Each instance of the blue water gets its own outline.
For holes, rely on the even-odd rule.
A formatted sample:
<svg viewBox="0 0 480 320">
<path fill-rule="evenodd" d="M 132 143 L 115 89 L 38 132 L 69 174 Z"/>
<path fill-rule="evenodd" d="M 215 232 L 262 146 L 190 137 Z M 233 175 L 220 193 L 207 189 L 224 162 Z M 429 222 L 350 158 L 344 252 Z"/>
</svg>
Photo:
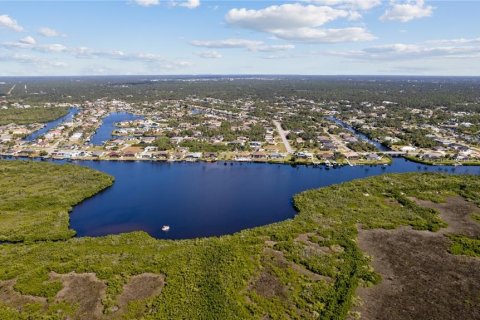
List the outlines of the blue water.
<svg viewBox="0 0 480 320">
<path fill-rule="evenodd" d="M 65 122 L 72 120 L 75 115 L 79 112 L 79 108 L 74 107 L 69 110 L 68 114 L 53 121 L 46 123 L 44 127 L 38 130 L 27 136 L 24 140 L 29 141 L 33 141 L 35 140 L 49 131 L 54 128 Z"/>
<path fill-rule="evenodd" d="M 327 117 L 327 120 L 329 120 L 334 122 L 342 127 L 346 129 L 355 135 L 360 139 L 364 141 L 368 142 L 374 145 L 378 150 L 383 151 L 388 151 L 392 150 L 390 149 L 379 142 L 371 140 L 364 134 L 356 130 L 352 127 L 346 123 L 337 118 L 333 117 Z"/>
<path fill-rule="evenodd" d="M 296 213 L 292 205 L 292 196 L 302 191 L 361 178 L 387 173 L 414 172 L 435 172 L 480 175 L 480 167 L 425 166 L 396 157 L 391 166 L 347 166 L 334 169 L 327 169 L 323 167 L 299 166 L 247 163 L 187 163 L 80 161 L 75 163 L 115 175 L 115 182 L 112 187 L 75 207 L 71 215 L 71 228 L 77 231 L 78 236 L 98 236 L 138 230 L 143 230 L 158 238 L 179 239 L 228 234 L 244 229 L 280 221 L 293 217 Z M 170 225 L 171 230 L 166 233 L 161 231 L 162 225 Z"/>
<path fill-rule="evenodd" d="M 144 118 L 130 113 L 122 112 L 115 112 L 117 113 L 112 113 L 103 119 L 103 122 L 91 139 L 91 143 L 95 145 L 103 145 L 103 143 L 114 138 L 115 136 L 111 134 L 115 128 L 115 124 L 118 122 L 127 121 L 142 119 Z"/>
<path fill-rule="evenodd" d="M 229 234 L 244 229 L 280 221 L 293 217 L 296 213 L 292 205 L 292 197 L 299 192 L 365 177 L 388 173 L 417 172 L 435 172 L 480 175 L 480 166 L 470 167 L 430 166 L 422 165 L 400 158 L 395 158 L 391 166 L 348 166 L 332 169 L 321 167 L 228 162 L 206 163 L 167 163 L 142 161 L 134 162 L 100 161 L 75 161 L 75 163 L 108 173 L 115 177 L 115 183 L 108 189 L 74 207 L 70 220 L 72 229 L 76 230 L 78 236 L 97 236 L 142 230 L 157 238 L 180 239 Z M 128 113 L 114 113 L 106 117 L 91 142 L 98 145 L 111 138 L 116 122 L 142 118 Z M 79 111 L 73 107 L 68 115 L 49 123 L 42 129 L 26 138 L 31 141 L 68 119 Z M 166 233 L 161 231 L 162 225 L 170 225 L 171 229 Z M 376 142 L 377 149 L 384 150 L 389 149 Z M 353 131 L 363 139 L 368 141 L 367 137 Z M 345 129 L 354 130 L 344 123 Z"/>
</svg>

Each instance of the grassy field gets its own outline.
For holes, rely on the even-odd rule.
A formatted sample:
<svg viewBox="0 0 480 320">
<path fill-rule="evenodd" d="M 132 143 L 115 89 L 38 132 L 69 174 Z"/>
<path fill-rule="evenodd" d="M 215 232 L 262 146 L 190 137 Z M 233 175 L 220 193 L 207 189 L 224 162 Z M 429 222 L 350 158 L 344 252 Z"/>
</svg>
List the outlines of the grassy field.
<svg viewBox="0 0 480 320">
<path fill-rule="evenodd" d="M 69 108 L 65 107 L 46 108 L 36 107 L 37 108 L 21 109 L 0 109 L 0 125 L 4 125 L 12 123 L 19 124 L 45 123 L 60 118 L 68 113 Z"/>
<path fill-rule="evenodd" d="M 44 241 L 0 245 L 0 284 L 13 283 L 13 290 L 0 292 L 0 319 L 65 319 L 68 315 L 80 319 L 305 319 L 343 319 L 348 315 L 357 287 L 375 284 L 380 280 L 357 244 L 357 227 L 392 229 L 405 224 L 415 229 L 436 231 L 445 226 L 435 210 L 422 207 L 411 201 L 410 197 L 438 202 L 451 195 L 460 195 L 480 205 L 480 178 L 473 176 L 455 176 L 424 173 L 379 176 L 301 193 L 294 198 L 299 213 L 294 219 L 225 236 L 181 241 L 157 240 L 142 232 L 95 238 L 74 238 L 62 241 Z M 52 208 L 64 209 L 110 184 L 109 178 L 87 169 L 39 163 L 10 163 L 3 164 L 0 179 L 3 188 L 6 181 L 17 179 L 17 188 L 13 182 L 6 189 L 10 196 L 1 196 L 11 214 L 20 208 L 30 208 L 35 191 L 31 191 L 30 196 L 22 196 L 23 188 L 28 189 L 33 178 L 30 172 L 34 171 L 43 185 L 56 185 L 55 178 L 64 182 L 63 186 L 52 191 Z M 133 296 L 125 308 L 121 307 L 122 296 L 135 278 L 146 274 L 163 275 L 165 283 L 160 294 Z M 77 274 L 93 274 L 106 289 L 98 289 L 97 295 L 84 293 L 81 281 L 65 290 L 66 284 L 51 274 L 66 274 L 73 271 Z M 100 315 L 78 313 L 87 305 L 86 296 L 99 296 Z M 74 304 L 64 301 L 65 292 L 69 292 Z M 71 179 L 83 172 L 82 179 Z"/>
</svg>

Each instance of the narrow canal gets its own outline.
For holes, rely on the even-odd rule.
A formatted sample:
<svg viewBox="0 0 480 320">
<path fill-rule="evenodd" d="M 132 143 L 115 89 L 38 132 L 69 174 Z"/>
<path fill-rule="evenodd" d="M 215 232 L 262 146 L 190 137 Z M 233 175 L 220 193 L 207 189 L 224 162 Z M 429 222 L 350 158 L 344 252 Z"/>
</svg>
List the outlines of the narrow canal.
<svg viewBox="0 0 480 320">
<path fill-rule="evenodd" d="M 27 136 L 24 140 L 27 141 L 33 141 L 37 139 L 52 129 L 60 125 L 65 122 L 71 121 L 74 117 L 79 111 L 79 108 L 75 107 L 72 107 L 66 115 L 55 120 L 47 123 L 40 129 L 34 132 Z"/>
<path fill-rule="evenodd" d="M 326 119 L 335 123 L 339 125 L 343 128 L 349 131 L 359 138 L 360 140 L 368 142 L 375 146 L 379 151 L 390 151 L 390 149 L 379 142 L 370 139 L 364 134 L 360 132 L 341 120 L 335 117 L 327 117 Z"/>
<path fill-rule="evenodd" d="M 92 137 L 90 142 L 94 145 L 102 145 L 108 140 L 115 138 L 113 132 L 116 128 L 116 123 L 126 121 L 131 121 L 141 119 L 144 117 L 135 115 L 130 113 L 124 112 L 116 112 L 110 114 L 104 118 L 101 126 L 100 126 Z"/>
</svg>

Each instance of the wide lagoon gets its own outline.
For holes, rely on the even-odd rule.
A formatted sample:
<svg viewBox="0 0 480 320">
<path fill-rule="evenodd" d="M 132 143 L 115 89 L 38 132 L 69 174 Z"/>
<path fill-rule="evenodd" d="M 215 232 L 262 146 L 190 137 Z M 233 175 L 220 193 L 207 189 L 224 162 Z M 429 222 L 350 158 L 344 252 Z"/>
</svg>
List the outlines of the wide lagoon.
<svg viewBox="0 0 480 320">
<path fill-rule="evenodd" d="M 480 174 L 480 167 L 425 166 L 397 157 L 390 166 L 347 166 L 334 169 L 328 169 L 324 167 L 279 165 L 271 164 L 222 162 L 212 163 L 167 163 L 143 161 L 132 162 L 114 161 L 77 161 L 76 163 L 111 174 L 116 178 L 113 186 L 76 206 L 71 215 L 71 228 L 77 231 L 77 236 L 98 236 L 138 230 L 143 230 L 158 238 L 179 239 L 228 234 L 247 228 L 259 226 L 292 218 L 296 213 L 292 205 L 292 196 L 302 191 L 371 176 L 387 173 L 416 172 L 436 172 L 462 174 Z M 161 232 L 162 225 L 170 225 L 170 232 Z"/>
</svg>

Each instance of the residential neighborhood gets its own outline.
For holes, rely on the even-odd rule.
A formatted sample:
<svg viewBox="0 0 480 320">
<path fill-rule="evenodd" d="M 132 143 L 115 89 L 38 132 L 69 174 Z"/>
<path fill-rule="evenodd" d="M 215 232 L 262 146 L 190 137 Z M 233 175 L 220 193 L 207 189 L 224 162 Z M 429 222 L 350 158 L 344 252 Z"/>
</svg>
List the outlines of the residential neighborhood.
<svg viewBox="0 0 480 320">
<path fill-rule="evenodd" d="M 99 99 L 78 104 L 46 104 L 43 108 L 68 107 L 69 111 L 65 120 L 52 127 L 40 123 L 21 125 L 10 123 L 0 127 L 0 154 L 4 156 L 64 159 L 188 161 L 234 161 L 340 165 L 373 164 L 389 164 L 392 156 L 405 156 L 412 160 L 457 165 L 480 161 L 480 136 L 470 130 L 476 126 L 468 121 L 470 114 L 463 112 L 455 113 L 441 108 L 427 109 L 403 108 L 400 115 L 395 102 L 385 101 L 380 105 L 364 102 L 355 107 L 347 101 L 331 102 L 318 102 L 311 100 L 276 97 L 275 102 L 241 99 L 226 101 L 221 99 L 188 97 L 181 100 L 160 100 L 153 102 L 132 103 L 113 99 Z M 11 104 L 4 101 L 0 106 L 4 110 L 12 109 L 33 108 L 29 105 Z M 431 119 L 440 116 L 444 120 L 433 125 Z M 416 117 L 405 117 L 406 112 Z"/>
</svg>

